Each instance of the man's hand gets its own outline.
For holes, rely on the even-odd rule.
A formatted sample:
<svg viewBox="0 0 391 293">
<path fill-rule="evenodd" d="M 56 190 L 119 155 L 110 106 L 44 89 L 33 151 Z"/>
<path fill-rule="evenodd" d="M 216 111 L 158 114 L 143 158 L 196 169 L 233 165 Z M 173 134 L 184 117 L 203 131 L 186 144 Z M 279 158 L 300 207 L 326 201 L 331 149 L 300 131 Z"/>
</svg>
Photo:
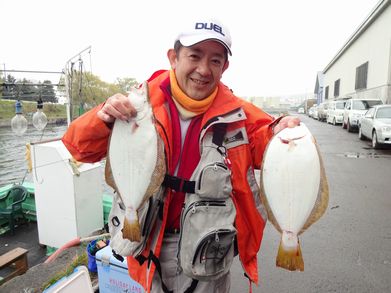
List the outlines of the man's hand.
<svg viewBox="0 0 391 293">
<path fill-rule="evenodd" d="M 274 127 L 274 134 L 276 134 L 285 128 L 289 127 L 290 128 L 300 125 L 300 120 L 298 117 L 292 116 L 284 116 Z"/>
<path fill-rule="evenodd" d="M 97 113 L 98 118 L 102 120 L 107 123 L 112 123 L 115 119 L 128 120 L 132 117 L 136 116 L 136 111 L 132 104 L 127 96 L 118 93 L 108 98 L 102 108 Z"/>
</svg>

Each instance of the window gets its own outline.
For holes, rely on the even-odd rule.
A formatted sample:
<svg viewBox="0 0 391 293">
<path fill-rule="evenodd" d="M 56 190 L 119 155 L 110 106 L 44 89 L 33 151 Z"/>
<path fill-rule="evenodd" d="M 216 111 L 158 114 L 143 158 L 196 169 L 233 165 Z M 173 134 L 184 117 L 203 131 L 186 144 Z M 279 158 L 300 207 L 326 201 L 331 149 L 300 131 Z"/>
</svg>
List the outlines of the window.
<svg viewBox="0 0 391 293">
<path fill-rule="evenodd" d="M 328 99 L 329 87 L 328 85 L 325 89 L 325 99 Z"/>
<path fill-rule="evenodd" d="M 356 90 L 361 89 L 366 89 L 367 87 L 367 80 L 368 66 L 368 62 L 365 63 L 356 68 L 356 72 L 355 87 Z"/>
<path fill-rule="evenodd" d="M 374 108 L 370 108 L 365 114 L 365 117 L 370 118 L 372 118 L 374 114 L 375 109 Z"/>
<path fill-rule="evenodd" d="M 338 97 L 339 96 L 340 88 L 340 79 L 339 79 L 335 81 L 334 84 L 334 97 Z"/>
<path fill-rule="evenodd" d="M 341 102 L 337 102 L 336 104 L 336 108 L 339 109 L 344 109 L 345 107 L 346 102 L 342 101 Z"/>
<path fill-rule="evenodd" d="M 378 118 L 391 118 L 391 108 L 389 107 L 385 108 L 382 108 L 378 109 L 376 116 Z M 368 111 L 369 113 L 369 110 Z"/>
<path fill-rule="evenodd" d="M 383 103 L 379 100 L 354 100 L 353 103 L 353 108 L 359 110 L 366 110 L 373 106 L 378 104 L 382 104 Z"/>
</svg>

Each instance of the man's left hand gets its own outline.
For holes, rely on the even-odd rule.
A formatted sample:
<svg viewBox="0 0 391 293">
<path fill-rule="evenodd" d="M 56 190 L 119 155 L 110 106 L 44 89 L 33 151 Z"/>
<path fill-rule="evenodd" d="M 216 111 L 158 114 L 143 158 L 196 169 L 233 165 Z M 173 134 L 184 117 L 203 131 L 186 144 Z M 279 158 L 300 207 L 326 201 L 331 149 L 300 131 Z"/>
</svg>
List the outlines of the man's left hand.
<svg viewBox="0 0 391 293">
<path fill-rule="evenodd" d="M 274 134 L 276 134 L 287 127 L 292 128 L 296 126 L 300 125 L 300 120 L 298 117 L 292 116 L 284 116 L 274 127 Z"/>
</svg>

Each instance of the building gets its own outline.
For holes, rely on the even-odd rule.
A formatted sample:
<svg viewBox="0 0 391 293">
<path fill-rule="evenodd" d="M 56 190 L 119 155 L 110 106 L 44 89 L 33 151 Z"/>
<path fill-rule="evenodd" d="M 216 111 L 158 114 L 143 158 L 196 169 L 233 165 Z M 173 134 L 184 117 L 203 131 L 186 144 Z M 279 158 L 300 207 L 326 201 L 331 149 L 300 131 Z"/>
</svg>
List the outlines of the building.
<svg viewBox="0 0 391 293">
<path fill-rule="evenodd" d="M 323 72 L 318 72 L 317 75 L 315 87 L 314 94 L 316 99 L 316 103 L 319 104 L 323 102 L 325 98 L 323 94 L 324 82 L 324 76 Z"/>
<path fill-rule="evenodd" d="M 363 98 L 374 99 L 378 98 L 382 99 L 384 103 L 391 103 L 391 8 L 390 4 L 391 0 L 380 0 L 364 21 L 353 34 L 326 67 L 323 71 L 323 96 L 324 100 L 329 100 L 349 98 Z"/>
</svg>

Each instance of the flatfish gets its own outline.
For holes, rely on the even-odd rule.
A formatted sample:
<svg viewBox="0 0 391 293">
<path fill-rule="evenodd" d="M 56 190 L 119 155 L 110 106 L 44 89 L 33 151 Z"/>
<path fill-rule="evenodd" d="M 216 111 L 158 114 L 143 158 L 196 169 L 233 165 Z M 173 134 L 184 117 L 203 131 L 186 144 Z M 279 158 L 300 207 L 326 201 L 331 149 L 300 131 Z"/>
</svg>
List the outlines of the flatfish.
<svg viewBox="0 0 391 293">
<path fill-rule="evenodd" d="M 284 129 L 275 135 L 269 143 L 264 155 L 260 181 L 261 189 L 261 199 L 267 210 L 269 220 L 281 234 L 281 239 L 276 260 L 276 265 L 291 271 L 304 271 L 304 263 L 298 236 L 302 233 L 323 215 L 328 205 L 328 184 L 320 152 L 314 138 L 302 121 L 299 126 Z"/>
<path fill-rule="evenodd" d="M 108 147 L 108 153 L 106 161 L 105 176 L 106 181 L 118 194 L 125 208 L 125 215 L 122 233 L 124 238 L 134 241 L 140 241 L 141 234 L 137 211 L 143 204 L 147 200 L 158 191 L 163 181 L 166 170 L 164 151 L 164 144 L 156 129 L 152 108 L 149 102 L 148 89 L 148 85 L 145 81 L 140 87 L 132 87 L 128 96 L 132 104 L 137 111 L 137 116 L 126 121 L 116 119 L 111 134 Z"/>
</svg>

